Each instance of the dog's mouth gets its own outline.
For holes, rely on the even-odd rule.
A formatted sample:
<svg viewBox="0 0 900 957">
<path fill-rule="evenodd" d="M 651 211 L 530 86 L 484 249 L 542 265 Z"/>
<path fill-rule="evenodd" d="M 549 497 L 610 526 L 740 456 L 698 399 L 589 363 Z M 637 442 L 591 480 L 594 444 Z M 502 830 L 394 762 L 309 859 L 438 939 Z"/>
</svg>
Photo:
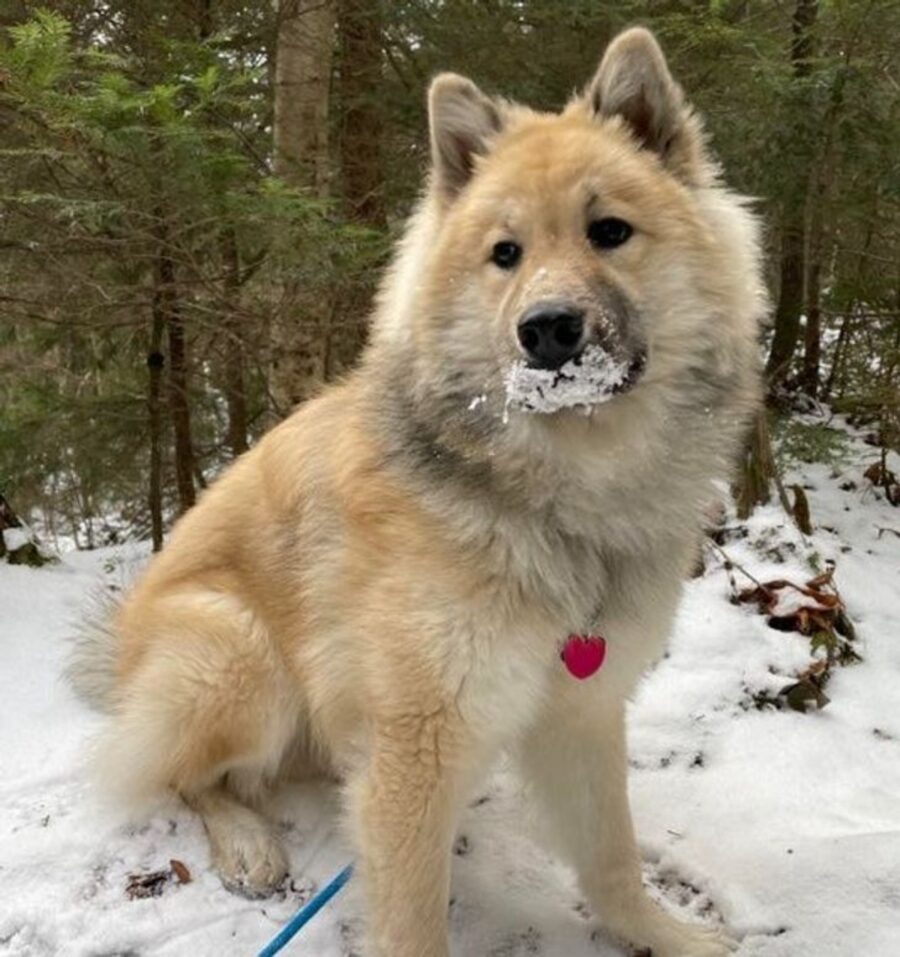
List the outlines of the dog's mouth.
<svg viewBox="0 0 900 957">
<path fill-rule="evenodd" d="M 531 413 L 551 413 L 566 409 L 578 409 L 588 412 L 594 407 L 632 390 L 640 380 L 647 365 L 647 353 L 643 348 L 627 357 L 617 357 L 597 345 L 589 344 L 580 354 L 556 369 L 546 369 L 533 367 L 523 360 L 516 361 L 510 368 L 505 378 L 507 406 Z"/>
</svg>

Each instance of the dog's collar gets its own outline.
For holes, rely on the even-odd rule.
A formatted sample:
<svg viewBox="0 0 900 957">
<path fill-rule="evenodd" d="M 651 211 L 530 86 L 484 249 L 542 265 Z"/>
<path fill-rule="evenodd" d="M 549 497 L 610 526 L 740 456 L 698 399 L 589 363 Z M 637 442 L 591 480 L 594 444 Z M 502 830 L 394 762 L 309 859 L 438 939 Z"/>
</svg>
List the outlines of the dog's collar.
<svg viewBox="0 0 900 957">
<path fill-rule="evenodd" d="M 607 644 L 605 638 L 597 634 L 570 634 L 564 642 L 560 654 L 561 659 L 571 675 L 579 680 L 583 680 L 595 674 L 600 668 L 605 660 Z"/>
</svg>

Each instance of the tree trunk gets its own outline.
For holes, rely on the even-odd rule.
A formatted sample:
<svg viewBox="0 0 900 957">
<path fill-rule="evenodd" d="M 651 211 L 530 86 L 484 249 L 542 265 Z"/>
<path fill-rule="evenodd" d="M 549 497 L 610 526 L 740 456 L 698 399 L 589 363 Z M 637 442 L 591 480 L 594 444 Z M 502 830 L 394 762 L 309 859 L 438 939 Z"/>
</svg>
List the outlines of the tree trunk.
<svg viewBox="0 0 900 957">
<path fill-rule="evenodd" d="M 824 402 L 828 402 L 832 396 L 835 382 L 844 360 L 850 316 L 855 306 L 852 302 L 847 312 L 842 314 L 838 336 L 832 356 L 831 366 L 828 377 L 821 391 L 821 397 Z"/>
<path fill-rule="evenodd" d="M 338 0 L 338 30 L 340 57 L 339 84 L 342 116 L 340 146 L 341 175 L 344 201 L 351 220 L 378 230 L 386 230 L 387 222 L 384 191 L 383 142 L 383 119 L 380 104 L 380 91 L 382 87 L 382 19 L 380 5 L 369 0 Z"/>
<path fill-rule="evenodd" d="M 160 551 L 163 544 L 162 481 L 162 382 L 165 362 L 162 347 L 165 322 L 163 311 L 161 290 L 157 284 L 153 299 L 150 346 L 147 357 L 148 375 L 148 427 L 150 447 L 150 466 L 148 500 L 151 523 L 152 548 L 154 552 Z"/>
<path fill-rule="evenodd" d="M 813 245 L 815 251 L 811 254 L 808 278 L 807 307 L 807 323 L 805 328 L 803 365 L 800 384 L 803 391 L 813 399 L 818 399 L 820 391 L 821 337 L 821 295 L 823 251 L 820 245 Z"/>
<path fill-rule="evenodd" d="M 53 560 L 47 556 L 41 551 L 30 530 L 25 527 L 5 498 L 0 492 L 0 558 L 13 565 L 26 565 L 34 567 L 40 567 Z M 12 544 L 7 545 L 5 531 L 14 529 L 18 531 Z"/>
<path fill-rule="evenodd" d="M 201 42 L 207 41 L 213 34 L 215 27 L 214 5 L 212 0 L 196 0 L 195 13 L 198 34 Z"/>
<path fill-rule="evenodd" d="M 335 17 L 334 0 L 280 0 L 278 7 L 278 26 L 276 58 L 274 117 L 274 170 L 277 175 L 291 185 L 300 188 L 313 188 L 319 196 L 327 195 L 330 165 L 328 139 L 329 100 L 333 54 Z"/>
<path fill-rule="evenodd" d="M 195 504 L 196 499 L 194 485 L 194 459 L 192 442 L 188 391 L 187 350 L 184 325 L 177 302 L 173 302 L 168 314 L 168 333 L 170 360 L 170 403 L 175 439 L 175 462 L 176 484 L 179 497 L 180 511 L 184 512 Z"/>
<path fill-rule="evenodd" d="M 796 180 L 788 190 L 782 214 L 782 239 L 779 294 L 775 312 L 774 333 L 766 370 L 770 386 L 780 385 L 788 375 L 799 337 L 800 319 L 804 301 L 806 226 L 806 201 L 809 191 L 809 157 L 798 154 L 795 159 L 797 166 Z M 818 13 L 818 0 L 796 0 L 792 24 L 791 62 L 795 81 L 803 82 L 812 71 L 813 31 Z"/>
<path fill-rule="evenodd" d="M 21 522 L 1 492 L 0 494 L 0 558 L 6 557 L 7 551 L 3 533 L 6 529 L 17 528 L 21 528 Z"/>
<path fill-rule="evenodd" d="M 273 138 L 275 173 L 291 186 L 310 190 L 320 197 L 327 195 L 330 169 L 328 142 L 329 97 L 333 57 L 335 15 L 334 0 L 280 0 L 278 11 Z M 295 282 L 288 281 L 285 286 L 283 300 L 272 324 L 271 394 L 277 415 L 284 415 L 315 391 L 325 379 L 326 318 L 331 312 L 330 304 L 323 300 L 322 290 L 300 290 Z"/>
<path fill-rule="evenodd" d="M 225 309 L 225 356 L 224 363 L 225 383 L 224 388 L 228 413 L 227 441 L 232 454 L 235 458 L 247 450 L 247 412 L 244 367 L 244 345 L 238 308 L 238 299 L 240 287 L 240 261 L 236 235 L 233 227 L 228 226 L 223 233 L 222 249 L 225 268 L 224 287 Z"/>
<path fill-rule="evenodd" d="M 843 104 L 844 72 L 838 72 L 833 85 L 828 108 L 822 126 L 822 147 L 816 170 L 811 199 L 811 208 L 809 228 L 809 265 L 807 279 L 807 319 L 803 368 L 801 382 L 802 389 L 814 399 L 818 397 L 821 348 L 821 292 L 823 264 L 827 256 L 829 244 L 826 226 L 826 212 L 835 175 L 835 132 Z"/>
<path fill-rule="evenodd" d="M 169 357 L 169 407 L 174 431 L 175 475 L 180 509 L 182 513 L 194 505 L 196 499 L 193 476 L 194 465 L 188 385 L 188 362 L 184 323 L 176 285 L 175 264 L 170 252 L 168 232 L 164 217 L 160 215 L 157 229 L 156 292 L 159 298 L 159 310 L 168 335 Z"/>
<path fill-rule="evenodd" d="M 747 519 L 758 504 L 767 504 L 771 499 L 771 486 L 774 482 L 782 506 L 788 514 L 793 514 L 778 473 L 772 447 L 767 411 L 764 407 L 758 411 L 746 442 L 739 475 L 734 491 L 738 518 Z"/>
<path fill-rule="evenodd" d="M 780 385 L 788 375 L 799 337 L 800 321 L 804 298 L 804 256 L 805 234 L 802 203 L 794 201 L 791 209 L 785 212 L 782 230 L 782 244 L 779 269 L 780 275 L 779 292 L 774 319 L 774 333 L 771 348 L 766 367 L 766 373 L 770 386 Z"/>
<path fill-rule="evenodd" d="M 846 356 L 851 353 L 850 346 L 853 328 L 853 315 L 857 307 L 857 299 L 851 299 L 844 307 L 838 338 L 833 355 L 830 373 L 824 388 L 823 396 L 826 401 L 832 397 L 836 387 L 838 397 L 843 397 L 846 380 Z M 866 235 L 858 255 L 855 288 L 860 289 L 864 287 L 864 277 L 867 260 L 875 233 L 875 224 L 878 220 L 878 196 L 876 192 L 872 209 L 868 219 Z"/>
<path fill-rule="evenodd" d="M 773 338 L 765 370 L 770 389 L 783 383 L 789 372 L 797 344 L 804 301 L 806 226 L 806 201 L 809 191 L 809 170 L 803 156 L 798 156 L 796 180 L 786 194 L 782 215 L 779 293 L 775 309 Z M 745 444 L 740 473 L 734 491 L 739 518 L 749 517 L 756 505 L 768 503 L 771 496 L 771 482 L 776 482 L 782 495 L 771 445 L 766 412 L 763 408 L 758 413 Z M 791 62 L 795 81 L 804 81 L 812 70 L 813 32 L 818 12 L 818 0 L 796 0 L 792 24 Z"/>
<path fill-rule="evenodd" d="M 766 411 L 763 409 L 758 412 L 744 449 L 735 495 L 738 519 L 746 519 L 757 505 L 769 503 L 771 495 L 770 486 L 774 471 L 774 460 L 771 450 Z"/>
<path fill-rule="evenodd" d="M 822 250 L 820 245 L 812 252 L 813 245 L 811 242 L 811 252 L 808 275 L 808 283 L 803 365 L 800 383 L 802 390 L 814 400 L 819 396 L 819 375 L 821 352 L 821 292 Z"/>
<path fill-rule="evenodd" d="M 383 141 L 383 119 L 379 95 L 382 85 L 382 17 L 380 4 L 362 0 L 339 0 L 337 10 L 339 60 L 338 85 L 341 116 L 339 149 L 342 195 L 346 216 L 352 222 L 384 233 L 388 229 L 384 190 Z M 326 377 L 341 374 L 355 362 L 365 343 L 374 284 L 370 273 L 356 277 L 342 288 L 334 308 L 334 319 L 330 325 L 326 367 Z"/>
<path fill-rule="evenodd" d="M 782 383 L 787 376 L 796 349 L 804 300 L 806 198 L 809 191 L 809 175 L 808 164 L 801 155 L 797 163 L 797 179 L 787 194 L 782 215 L 782 230 L 779 293 L 774 316 L 774 332 L 770 352 L 765 369 L 770 389 Z M 772 481 L 778 486 L 783 505 L 788 508 L 777 474 L 769 433 L 766 410 L 762 409 L 758 413 L 744 448 L 741 470 L 734 492 L 739 517 L 747 518 L 758 504 L 766 504 L 770 499 Z M 818 0 L 796 0 L 792 24 L 791 62 L 795 80 L 803 81 L 812 70 L 813 32 L 818 12 Z"/>
</svg>

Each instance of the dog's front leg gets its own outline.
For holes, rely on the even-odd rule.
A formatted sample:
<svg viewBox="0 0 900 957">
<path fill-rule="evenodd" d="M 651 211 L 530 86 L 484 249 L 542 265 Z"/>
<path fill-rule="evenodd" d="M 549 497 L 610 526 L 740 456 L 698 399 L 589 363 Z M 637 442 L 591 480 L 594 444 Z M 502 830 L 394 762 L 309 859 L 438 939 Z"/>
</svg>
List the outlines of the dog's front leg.
<svg viewBox="0 0 900 957">
<path fill-rule="evenodd" d="M 351 800 L 367 900 L 369 955 L 373 957 L 448 957 L 447 924 L 451 846 L 461 791 L 471 764 L 458 713 L 450 706 L 426 713 L 409 712 L 377 719 L 372 738 L 372 750 L 368 766 L 351 788 Z"/>
<path fill-rule="evenodd" d="M 655 957 L 723 957 L 731 951 L 732 944 L 716 930 L 683 923 L 672 918 L 648 898 L 643 885 L 639 855 L 627 796 L 627 763 L 623 697 L 604 687 L 602 674 L 593 680 L 580 683 L 561 673 L 549 697 L 549 705 L 521 746 L 520 762 L 554 844 L 576 868 L 581 886 L 592 908 L 614 935 L 639 947 L 649 947 Z"/>
</svg>

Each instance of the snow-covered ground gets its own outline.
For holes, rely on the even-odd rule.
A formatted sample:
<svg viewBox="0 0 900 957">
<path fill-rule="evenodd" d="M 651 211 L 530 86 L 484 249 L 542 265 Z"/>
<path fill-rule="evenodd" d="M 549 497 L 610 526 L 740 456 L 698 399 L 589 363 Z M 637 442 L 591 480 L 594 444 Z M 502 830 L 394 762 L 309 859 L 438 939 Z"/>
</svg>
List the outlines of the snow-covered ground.
<svg viewBox="0 0 900 957">
<path fill-rule="evenodd" d="M 742 939 L 741 957 L 896 957 L 900 952 L 900 537 L 878 528 L 900 528 L 900 512 L 877 497 L 861 474 L 876 452 L 855 438 L 840 475 L 823 465 L 805 466 L 789 479 L 806 484 L 817 532 L 805 542 L 776 506 L 759 511 L 748 525 L 748 536 L 726 543 L 728 553 L 758 578 L 811 578 L 808 556 L 836 560 L 836 580 L 858 630 L 862 663 L 838 670 L 827 689 L 832 703 L 821 713 L 755 708 L 753 695 L 776 692 L 809 663 L 809 640 L 771 629 L 752 606 L 729 603 L 730 583 L 717 553 L 709 554 L 706 574 L 689 585 L 668 656 L 644 682 L 631 714 L 633 807 L 647 863 L 646 878 L 668 907 L 709 920 L 723 918 Z M 69 622 L 99 579 L 117 580 L 136 552 L 109 549 L 91 554 L 70 553 L 59 566 L 38 570 L 0 565 L 0 955 L 81 955 L 95 957 L 253 955 L 316 887 L 328 880 L 350 857 L 337 835 L 335 797 L 322 787 L 293 785 L 278 795 L 272 808 L 290 851 L 294 881 L 281 900 L 251 902 L 227 894 L 209 868 L 205 839 L 198 821 L 174 801 L 147 818 L 129 823 L 99 801 L 82 771 L 85 748 L 99 720 L 76 701 L 60 677 Z M 590 919 L 568 874 L 523 833 L 523 800 L 514 778 L 502 767 L 474 799 L 462 822 L 454 860 L 451 920 L 455 954 L 496 957 L 620 957 L 623 953 Z M 351 885 L 285 952 L 313 957 L 359 956 L 359 894 Z M 161 882 L 159 896 L 131 899 L 126 889 L 134 877 L 169 868 L 172 858 L 186 865 L 192 880 Z"/>
</svg>

